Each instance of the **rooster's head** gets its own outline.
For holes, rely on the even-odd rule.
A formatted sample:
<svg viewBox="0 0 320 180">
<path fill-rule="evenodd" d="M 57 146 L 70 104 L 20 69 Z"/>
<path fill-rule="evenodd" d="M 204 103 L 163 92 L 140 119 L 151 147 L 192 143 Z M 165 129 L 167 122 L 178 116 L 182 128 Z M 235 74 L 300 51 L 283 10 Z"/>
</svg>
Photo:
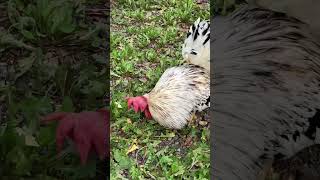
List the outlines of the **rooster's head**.
<svg viewBox="0 0 320 180">
<path fill-rule="evenodd" d="M 143 112 L 144 112 L 146 118 L 151 119 L 152 117 L 150 112 L 148 106 L 147 98 L 143 96 L 138 96 L 136 97 L 132 97 L 126 98 L 127 100 L 128 105 L 128 109 L 129 109 L 133 108 L 136 113 L 140 111 Z"/>
</svg>

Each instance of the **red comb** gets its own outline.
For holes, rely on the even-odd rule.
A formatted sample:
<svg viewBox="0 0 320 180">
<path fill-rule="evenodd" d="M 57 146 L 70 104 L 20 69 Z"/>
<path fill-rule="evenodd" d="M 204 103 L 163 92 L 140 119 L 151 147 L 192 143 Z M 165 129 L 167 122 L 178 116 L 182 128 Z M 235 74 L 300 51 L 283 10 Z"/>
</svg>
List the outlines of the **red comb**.
<svg viewBox="0 0 320 180">
<path fill-rule="evenodd" d="M 145 116 L 149 119 L 153 118 L 152 117 L 150 112 L 148 108 L 148 103 L 146 98 L 142 96 L 138 96 L 136 97 L 132 97 L 126 98 L 128 106 L 128 110 L 129 109 L 133 108 L 136 113 L 140 111 L 143 112 L 144 112 Z"/>
</svg>

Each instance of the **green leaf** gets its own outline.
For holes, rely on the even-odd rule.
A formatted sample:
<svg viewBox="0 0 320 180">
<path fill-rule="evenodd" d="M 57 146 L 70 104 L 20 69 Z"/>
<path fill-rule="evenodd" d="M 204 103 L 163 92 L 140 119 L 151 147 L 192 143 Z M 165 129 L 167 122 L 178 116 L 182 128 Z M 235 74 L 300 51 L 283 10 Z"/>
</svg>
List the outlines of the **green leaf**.
<svg viewBox="0 0 320 180">
<path fill-rule="evenodd" d="M 17 6 L 14 0 L 10 0 L 8 1 L 7 10 L 9 19 L 11 24 L 15 24 L 17 21 L 17 17 L 19 17 L 19 13 L 16 6 Z"/>
<path fill-rule="evenodd" d="M 20 32 L 24 35 L 23 36 L 30 40 L 34 40 L 35 38 L 33 34 L 29 31 L 25 30 L 23 30 Z"/>
<path fill-rule="evenodd" d="M 173 161 L 169 156 L 163 156 L 161 157 L 159 162 L 164 165 L 166 164 L 171 165 Z"/>
<path fill-rule="evenodd" d="M 28 50 L 32 50 L 31 51 L 35 50 L 35 48 L 26 44 L 22 41 L 18 40 L 11 34 L 4 32 L 3 33 L 0 29 L 0 46 L 4 46 L 15 47 L 24 48 Z"/>
<path fill-rule="evenodd" d="M 65 96 L 63 99 L 61 110 L 61 111 L 68 112 L 73 112 L 75 111 L 72 100 L 69 96 Z"/>
<path fill-rule="evenodd" d="M 24 144 L 24 138 L 22 136 L 18 135 L 14 128 L 7 127 L 7 128 L 2 136 L 0 136 L 0 145 L 1 143 L 0 150 L 2 150 L 4 152 L 8 152 L 16 146 L 23 146 Z M 0 157 L 1 160 L 4 157 Z"/>
<path fill-rule="evenodd" d="M 14 147 L 6 156 L 7 162 L 9 161 L 15 164 L 13 173 L 14 172 L 17 175 L 30 175 L 31 170 L 32 166 L 31 165 L 32 161 L 29 161 L 22 148 L 18 147 Z"/>
<path fill-rule="evenodd" d="M 57 5 L 57 8 L 52 12 L 51 21 L 52 19 L 52 24 L 48 24 L 48 26 L 52 27 L 50 29 L 51 34 L 55 34 L 59 32 L 59 31 L 65 33 L 70 33 L 74 31 L 76 26 L 75 25 L 73 22 L 73 11 L 74 11 L 71 5 L 67 3 L 63 4 L 65 5 Z"/>
<path fill-rule="evenodd" d="M 36 26 L 36 22 L 34 18 L 30 17 L 22 16 L 24 17 L 19 17 L 19 19 L 18 26 L 19 30 L 23 30 L 27 28 L 26 27 L 30 29 L 34 29 Z"/>
<path fill-rule="evenodd" d="M 177 161 L 173 162 L 173 163 L 171 167 L 172 172 L 175 173 L 172 175 L 176 176 L 184 174 L 186 168 L 182 165 L 181 165 L 180 161 Z"/>
<path fill-rule="evenodd" d="M 19 60 L 18 65 L 18 72 L 16 73 L 15 80 L 16 80 L 30 70 L 35 62 L 36 61 L 40 61 L 43 56 L 42 52 L 43 51 L 39 48 L 32 52 L 30 56 L 24 59 Z"/>
<path fill-rule="evenodd" d="M 118 151 L 117 148 L 114 152 L 114 157 L 115 159 L 118 163 L 120 168 L 125 169 L 129 169 L 131 165 L 131 159 L 126 156 L 125 153 L 121 153 L 119 149 Z"/>
<path fill-rule="evenodd" d="M 41 127 L 39 131 L 39 136 L 38 134 L 37 139 L 40 145 L 42 146 L 46 146 L 54 142 L 55 142 L 55 136 L 56 126 L 55 124 L 50 125 L 52 124 L 49 125 L 45 127 Z"/>
<path fill-rule="evenodd" d="M 38 98 L 32 96 L 22 100 L 19 106 L 19 108 L 23 115 L 26 120 L 27 125 L 28 123 L 28 129 L 29 127 L 31 131 L 33 134 L 38 127 L 39 125 L 39 120 L 40 114 L 50 112 L 52 109 L 52 107 L 50 103 L 51 101 L 48 97 Z"/>
<path fill-rule="evenodd" d="M 75 24 L 71 24 L 65 23 L 66 24 L 62 24 L 59 26 L 59 30 L 64 33 L 69 34 L 67 33 L 72 33 L 75 29 L 76 28 Z"/>
</svg>

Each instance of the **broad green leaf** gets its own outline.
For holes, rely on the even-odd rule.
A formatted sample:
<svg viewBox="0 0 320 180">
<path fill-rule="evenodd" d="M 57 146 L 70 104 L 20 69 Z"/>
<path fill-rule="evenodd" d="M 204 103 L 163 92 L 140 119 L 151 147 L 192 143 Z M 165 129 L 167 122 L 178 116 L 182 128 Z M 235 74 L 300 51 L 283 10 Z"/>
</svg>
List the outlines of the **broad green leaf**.
<svg viewBox="0 0 320 180">
<path fill-rule="evenodd" d="M 124 154 L 120 152 L 121 151 L 116 149 L 114 152 L 114 157 L 115 159 L 118 163 L 120 168 L 125 169 L 129 169 L 131 165 L 131 159 L 127 156 Z"/>
<path fill-rule="evenodd" d="M 22 30 L 21 32 L 23 35 L 25 37 L 30 40 L 34 40 L 35 38 L 35 37 L 32 33 L 32 32 L 26 30 Z"/>
<path fill-rule="evenodd" d="M 62 24 L 59 26 L 59 30 L 62 32 L 67 34 L 73 32 L 74 31 L 76 27 L 75 24 L 71 24 L 65 23 L 66 24 Z"/>
<path fill-rule="evenodd" d="M 174 174 L 172 175 L 176 176 L 184 174 L 186 168 L 182 165 L 181 165 L 180 161 L 176 160 L 171 166 L 171 169 Z"/>
<path fill-rule="evenodd" d="M 73 112 L 75 111 L 72 100 L 69 96 L 65 96 L 63 99 L 61 110 L 61 111 L 68 112 Z"/>
<path fill-rule="evenodd" d="M 42 146 L 46 146 L 55 142 L 56 125 L 54 124 L 55 123 L 48 125 L 44 127 L 40 127 L 39 134 L 37 137 L 37 139 L 40 145 Z"/>
</svg>

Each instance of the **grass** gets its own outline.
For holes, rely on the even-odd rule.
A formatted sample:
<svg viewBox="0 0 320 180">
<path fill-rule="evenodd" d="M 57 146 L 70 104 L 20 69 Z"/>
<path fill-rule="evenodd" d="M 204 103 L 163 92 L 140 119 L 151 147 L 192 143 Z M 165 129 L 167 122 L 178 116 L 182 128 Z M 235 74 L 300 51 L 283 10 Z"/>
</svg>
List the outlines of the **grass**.
<svg viewBox="0 0 320 180">
<path fill-rule="evenodd" d="M 96 175 L 99 170 L 94 158 L 84 167 L 80 166 L 79 159 L 71 145 L 67 145 L 63 153 L 57 154 L 55 144 L 55 123 L 45 127 L 39 125 L 40 116 L 56 111 L 69 111 L 76 112 L 95 109 L 105 106 L 103 99 L 108 89 L 106 81 L 108 73 L 105 59 L 106 51 L 105 45 L 106 41 L 105 33 L 107 28 L 105 17 L 107 13 L 104 1 L 44 0 L 9 0 L 0 2 L 0 19 L 1 23 L 0 34 L 0 66 L 1 70 L 0 79 L 0 159 L 1 163 L 0 174 L 1 179 L 96 179 Z"/>
<path fill-rule="evenodd" d="M 144 119 L 142 115 L 128 110 L 124 97 L 142 95 L 151 90 L 166 68 L 182 64 L 181 46 L 189 28 L 198 17 L 202 19 L 209 19 L 209 4 L 198 5 L 192 0 L 183 1 L 173 0 L 150 1 L 140 0 L 119 0 L 112 3 L 111 20 L 111 98 L 112 119 L 111 126 L 111 179 L 209 179 L 210 153 L 208 124 L 203 120 L 204 116 L 200 116 L 185 128 L 179 131 L 167 130 L 153 120 L 149 121 Z"/>
</svg>

